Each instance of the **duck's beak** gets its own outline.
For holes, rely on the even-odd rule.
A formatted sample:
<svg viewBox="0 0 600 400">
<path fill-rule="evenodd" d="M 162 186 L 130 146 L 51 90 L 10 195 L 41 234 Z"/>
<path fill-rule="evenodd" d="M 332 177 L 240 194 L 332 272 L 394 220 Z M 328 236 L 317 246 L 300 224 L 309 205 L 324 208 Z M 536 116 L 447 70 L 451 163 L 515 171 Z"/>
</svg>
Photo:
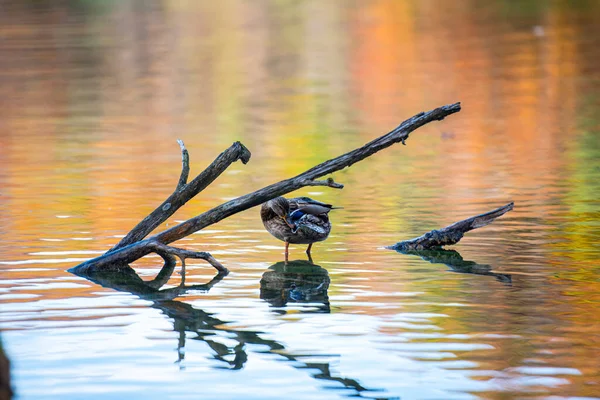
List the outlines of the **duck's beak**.
<svg viewBox="0 0 600 400">
<path fill-rule="evenodd" d="M 294 225 L 290 224 L 290 223 L 287 219 L 287 218 L 283 216 L 281 217 L 288 227 L 289 227 L 293 230 L 295 227 Z"/>
</svg>

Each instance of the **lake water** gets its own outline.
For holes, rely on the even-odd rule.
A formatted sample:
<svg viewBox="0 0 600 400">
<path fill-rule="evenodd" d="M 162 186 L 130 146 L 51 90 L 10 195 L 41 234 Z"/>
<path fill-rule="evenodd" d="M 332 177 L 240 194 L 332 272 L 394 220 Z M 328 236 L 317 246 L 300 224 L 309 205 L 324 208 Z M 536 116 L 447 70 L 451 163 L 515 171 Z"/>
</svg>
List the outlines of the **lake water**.
<svg viewBox="0 0 600 400">
<path fill-rule="evenodd" d="M 62 2 L 4 1 L 0 6 L 0 320 L 3 345 L 13 364 L 13 381 L 18 399 L 331 399 L 354 397 L 378 399 L 600 399 L 600 1 L 219 1 L 78 1 Z M 264 231 L 257 209 L 248 210 L 177 242 L 181 247 L 209 252 L 232 271 L 226 278 L 214 280 L 215 270 L 200 260 L 188 260 L 185 290 L 179 290 L 179 266 L 159 295 L 148 295 L 130 285 L 106 287 L 71 274 L 66 270 L 107 250 L 173 191 L 180 173 L 179 137 L 189 150 L 194 175 L 237 139 L 253 151 L 249 165 L 235 163 L 216 182 L 172 216 L 169 227 L 235 197 L 296 174 L 376 138 L 415 113 L 461 100 L 463 111 L 413 132 L 406 146 L 397 145 L 334 175 L 344 190 L 315 187 L 295 192 L 344 207 L 331 213 L 334 226 L 330 239 L 313 247 L 314 265 L 307 262 L 303 246 L 291 246 L 291 264 L 283 265 L 283 244 Z M 489 226 L 468 234 L 453 250 L 424 257 L 399 254 L 384 247 L 511 202 L 516 208 Z M 156 255 L 132 265 L 141 278 L 151 280 L 163 266 Z"/>
</svg>

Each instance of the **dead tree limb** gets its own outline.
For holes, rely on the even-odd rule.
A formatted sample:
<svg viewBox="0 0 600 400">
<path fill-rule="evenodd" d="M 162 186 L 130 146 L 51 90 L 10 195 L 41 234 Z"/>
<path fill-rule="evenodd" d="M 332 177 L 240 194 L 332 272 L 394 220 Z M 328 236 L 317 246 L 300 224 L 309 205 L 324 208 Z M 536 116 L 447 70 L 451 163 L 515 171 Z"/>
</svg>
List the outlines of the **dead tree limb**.
<svg viewBox="0 0 600 400">
<path fill-rule="evenodd" d="M 496 209 L 487 213 L 478 215 L 455 223 L 439 230 L 433 230 L 419 237 L 409 240 L 400 242 L 387 248 L 402 252 L 407 252 L 417 250 L 439 249 L 447 245 L 452 245 L 458 243 L 462 238 L 466 232 L 485 226 L 493 222 L 497 218 L 503 215 L 507 212 L 513 209 L 514 203 L 512 202 L 504 206 Z"/>
<path fill-rule="evenodd" d="M 175 191 L 158 207 L 129 232 L 122 240 L 108 252 L 112 252 L 143 239 L 157 227 L 165 221 L 177 211 L 180 207 L 207 187 L 229 167 L 233 163 L 240 159 L 245 164 L 249 161 L 251 155 L 247 148 L 239 142 L 235 142 L 232 146 L 219 155 L 208 167 L 193 180 L 187 184 L 189 172 L 189 154 L 182 141 L 178 140 L 182 153 L 182 171 Z"/>
<path fill-rule="evenodd" d="M 241 143 L 237 142 L 224 152 L 190 183 L 181 185 L 186 169 L 185 149 L 182 145 L 182 154 L 183 164 L 181 177 L 175 192 L 137 226 L 112 249 L 104 255 L 85 262 L 72 269 L 72 272 L 83 275 L 98 269 L 114 268 L 119 265 L 126 265 L 152 252 L 161 252 L 179 256 L 182 250 L 163 246 L 178 240 L 237 213 L 258 205 L 275 197 L 280 196 L 307 186 L 326 186 L 334 188 L 343 188 L 341 184 L 334 182 L 332 177 L 323 182 L 317 179 L 350 166 L 396 143 L 404 143 L 412 131 L 432 121 L 442 120 L 447 116 L 460 111 L 460 102 L 417 114 L 400 124 L 397 128 L 357 149 L 322 163 L 292 178 L 287 179 L 229 201 L 147 239 L 143 240 L 151 231 L 163 222 L 186 202 L 210 184 L 232 163 L 240 159 L 245 163 L 250 159 L 250 153 Z M 203 258 L 224 274 L 226 269 L 207 257 Z"/>
</svg>

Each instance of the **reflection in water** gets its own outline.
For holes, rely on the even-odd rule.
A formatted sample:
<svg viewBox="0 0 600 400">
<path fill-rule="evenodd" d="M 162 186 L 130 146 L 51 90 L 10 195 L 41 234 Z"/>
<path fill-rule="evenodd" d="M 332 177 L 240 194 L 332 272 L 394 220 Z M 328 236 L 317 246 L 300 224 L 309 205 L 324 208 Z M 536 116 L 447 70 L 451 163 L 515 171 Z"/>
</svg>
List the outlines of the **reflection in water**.
<svg viewBox="0 0 600 400">
<path fill-rule="evenodd" d="M 235 390 L 259 400 L 310 387 L 312 400 L 337 398 L 334 393 L 264 345 L 265 359 L 249 345 L 241 347 L 251 358 L 240 371 L 214 370 L 211 365 L 233 366 L 211 358 L 216 350 L 189 338 L 208 333 L 203 339 L 228 343 L 226 360 L 235 360 L 235 342 L 229 340 L 231 325 L 218 325 L 215 316 L 284 343 L 288 353 L 331 351 L 337 354 L 332 370 L 404 398 L 522 398 L 530 396 L 597 397 L 600 380 L 600 319 L 591 318 L 600 308 L 599 256 L 600 228 L 600 95 L 600 1 L 415 1 L 378 0 L 284 1 L 7 1 L 0 2 L 0 156 L 0 242 L 0 328 L 6 351 L 13 361 L 14 387 L 21 397 L 69 399 L 128 398 L 128 389 L 155 399 L 197 397 L 198 390 L 213 388 L 206 398 L 235 399 Z M 414 113 L 454 101 L 463 101 L 463 113 L 422 129 L 409 142 L 338 173 L 347 190 L 304 189 L 297 194 L 344 205 L 347 210 L 334 216 L 334 232 L 319 253 L 319 264 L 328 268 L 333 283 L 327 290 L 332 313 L 297 313 L 316 308 L 293 300 L 304 292 L 290 290 L 276 308 L 258 298 L 260 278 L 283 250 L 264 232 L 255 209 L 192 236 L 182 246 L 209 251 L 234 272 L 205 295 L 186 294 L 185 301 L 214 314 L 208 316 L 177 299 L 178 288 L 158 294 L 159 281 L 135 289 L 163 311 L 148 307 L 136 296 L 114 293 L 66 273 L 66 269 L 108 249 L 170 194 L 181 169 L 177 137 L 186 141 L 196 172 L 237 139 L 253 152 L 250 164 L 234 166 L 176 214 L 182 221 L 232 198 L 288 177 L 365 143 Z M 509 197 L 522 206 L 459 248 L 469 249 L 469 259 L 514 271 L 515 287 L 508 290 L 490 276 L 449 275 L 443 265 L 423 269 L 424 260 L 377 250 L 398 236 L 414 237 L 444 221 L 454 221 Z M 185 370 L 173 368 L 175 340 L 181 331 L 187 335 Z M 447 346 L 464 346 L 463 340 L 477 340 L 495 349 L 446 352 Z M 141 277 L 155 268 L 149 258 L 135 266 Z M 576 368 L 582 375 L 561 376 L 562 368 Z M 98 376 L 113 375 L 98 391 Z M 496 379 L 507 370 L 515 380 Z M 134 365 L 145 356 L 152 364 Z M 105 350 L 106 340 L 121 340 Z M 559 379 L 571 384 L 552 387 Z M 73 381 L 73 369 L 82 380 Z"/>
<path fill-rule="evenodd" d="M 310 375 L 316 379 L 337 382 L 354 391 L 351 397 L 362 397 L 361 392 L 375 392 L 380 390 L 364 388 L 357 380 L 333 375 L 328 362 L 304 362 L 301 358 L 310 357 L 310 354 L 293 355 L 286 352 L 286 348 L 280 342 L 262 338 L 258 332 L 233 329 L 226 327 L 231 322 L 219 319 L 211 314 L 184 302 L 173 300 L 189 291 L 208 291 L 227 275 L 218 274 L 206 284 L 194 285 L 180 285 L 174 288 L 160 289 L 168 281 L 174 270 L 176 264 L 173 259 L 166 259 L 165 264 L 156 277 L 150 281 L 145 281 L 129 266 L 123 267 L 107 272 L 96 272 L 91 276 L 84 277 L 102 286 L 133 294 L 153 302 L 151 307 L 161 310 L 164 314 L 173 319 L 174 330 L 180 333 L 177 347 L 179 364 L 185 359 L 186 331 L 197 335 L 191 339 L 205 342 L 212 350 L 214 359 L 220 361 L 225 368 L 235 370 L 243 368 L 248 359 L 247 344 L 263 345 L 268 348 L 267 352 L 281 356 L 292 362 L 294 367 L 298 369 L 318 370 Z M 329 312 L 329 304 L 327 293 L 330 280 L 327 271 L 323 268 L 306 261 L 299 260 L 287 263 L 281 262 L 274 264 L 263 276 L 261 283 L 261 297 L 276 306 L 282 306 L 291 301 L 302 303 L 320 303 L 319 312 Z M 233 340 L 233 344 L 225 344 L 212 339 L 220 332 L 228 333 L 227 337 Z M 380 399 L 388 399 L 388 397 L 376 397 Z"/>
<path fill-rule="evenodd" d="M 492 266 L 464 260 L 460 253 L 454 250 L 436 249 L 438 250 L 413 250 L 405 252 L 398 251 L 402 254 L 416 255 L 420 257 L 424 260 L 434 264 L 444 264 L 451 268 L 452 272 L 491 276 L 495 277 L 499 281 L 508 285 L 512 285 L 512 276 L 509 274 L 501 274 L 492 272 Z"/>
<path fill-rule="evenodd" d="M 273 265 L 264 273 L 260 282 L 260 298 L 266 301 L 275 307 L 284 307 L 289 303 L 308 303 L 317 307 L 317 312 L 330 313 L 330 306 L 327 291 L 330 283 L 330 279 L 327 270 L 306 260 L 296 260 L 287 263 L 283 262 L 279 262 Z"/>
</svg>

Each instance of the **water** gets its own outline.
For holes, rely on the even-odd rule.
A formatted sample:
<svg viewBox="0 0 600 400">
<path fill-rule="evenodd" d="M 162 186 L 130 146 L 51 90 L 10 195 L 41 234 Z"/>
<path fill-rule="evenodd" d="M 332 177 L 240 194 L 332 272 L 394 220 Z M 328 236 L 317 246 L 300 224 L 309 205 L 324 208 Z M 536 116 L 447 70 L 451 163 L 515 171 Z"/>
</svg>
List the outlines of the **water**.
<svg viewBox="0 0 600 400">
<path fill-rule="evenodd" d="M 277 399 L 390 398 L 413 399 L 541 399 L 600 398 L 600 288 L 599 271 L 600 211 L 600 43 L 599 2 L 346 1 L 98 2 L 80 0 L 66 3 L 4 1 L 0 6 L 0 238 L 0 320 L 3 344 L 13 363 L 13 380 L 19 399 Z M 334 226 L 330 239 L 313 247 L 314 265 L 306 264 L 302 246 L 291 247 L 292 265 L 281 265 L 283 245 L 264 231 L 254 208 L 180 241 L 182 247 L 210 252 L 233 272 L 224 279 L 213 281 L 214 269 L 199 260 L 188 261 L 185 290 L 177 288 L 182 277 L 175 271 L 160 295 L 148 293 L 137 280 L 95 283 L 70 274 L 65 270 L 110 248 L 175 188 L 181 165 L 177 137 L 184 140 L 191 154 L 192 173 L 197 173 L 236 139 L 253 151 L 250 164 L 235 163 L 210 187 L 174 215 L 169 226 L 234 197 L 288 177 L 367 142 L 416 113 L 457 101 L 464 105 L 461 112 L 416 131 L 408 140 L 333 176 L 347 187 L 340 191 L 315 186 L 297 193 L 345 207 L 331 214 Z M 512 201 L 516 208 L 491 225 L 468 234 L 451 252 L 424 258 L 387 251 L 383 247 Z M 159 257 L 148 257 L 133 265 L 142 279 L 152 280 L 162 266 Z"/>
</svg>

